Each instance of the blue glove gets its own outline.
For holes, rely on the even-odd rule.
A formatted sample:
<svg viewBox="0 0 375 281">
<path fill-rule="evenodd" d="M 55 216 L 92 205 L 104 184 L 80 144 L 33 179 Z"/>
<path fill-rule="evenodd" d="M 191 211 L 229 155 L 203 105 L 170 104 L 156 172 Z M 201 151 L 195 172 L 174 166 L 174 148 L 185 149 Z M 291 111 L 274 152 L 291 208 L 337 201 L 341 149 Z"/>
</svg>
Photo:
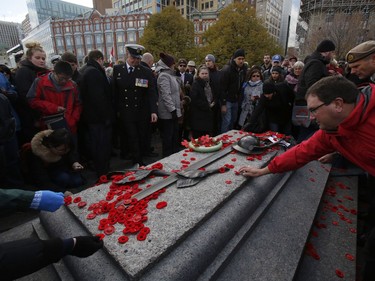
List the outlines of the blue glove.
<svg viewBox="0 0 375 281">
<path fill-rule="evenodd" d="M 63 193 L 60 192 L 58 193 L 46 190 L 42 190 L 44 191 L 36 191 L 32 202 L 30 206 L 30 208 L 35 209 L 53 212 L 60 208 L 60 206 L 64 204 L 64 197 Z"/>
</svg>

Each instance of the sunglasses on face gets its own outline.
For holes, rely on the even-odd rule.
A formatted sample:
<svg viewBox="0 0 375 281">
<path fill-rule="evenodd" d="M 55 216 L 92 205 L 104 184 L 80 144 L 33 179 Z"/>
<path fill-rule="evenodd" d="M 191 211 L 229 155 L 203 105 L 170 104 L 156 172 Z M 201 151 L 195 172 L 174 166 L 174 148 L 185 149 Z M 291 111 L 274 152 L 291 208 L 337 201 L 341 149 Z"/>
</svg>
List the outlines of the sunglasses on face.
<svg viewBox="0 0 375 281">
<path fill-rule="evenodd" d="M 181 67 L 186 67 L 186 65 L 178 65 Z"/>
</svg>

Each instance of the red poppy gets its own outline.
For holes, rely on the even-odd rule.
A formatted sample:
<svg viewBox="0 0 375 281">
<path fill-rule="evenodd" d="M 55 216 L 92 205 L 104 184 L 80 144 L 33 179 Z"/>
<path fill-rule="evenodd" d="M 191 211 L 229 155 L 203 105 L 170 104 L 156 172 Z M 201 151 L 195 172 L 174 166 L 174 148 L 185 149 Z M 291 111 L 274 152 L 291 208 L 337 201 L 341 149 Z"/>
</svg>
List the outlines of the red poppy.
<svg viewBox="0 0 375 281">
<path fill-rule="evenodd" d="M 344 274 L 341 270 L 337 269 L 335 271 L 336 275 L 340 278 L 344 278 Z"/>
<path fill-rule="evenodd" d="M 99 177 L 99 183 L 107 183 L 108 181 L 108 179 L 106 175 L 103 175 Z"/>
<path fill-rule="evenodd" d="M 76 203 L 80 202 L 81 201 L 81 197 L 77 196 L 79 197 L 74 198 L 73 202 Z"/>
<path fill-rule="evenodd" d="M 236 158 L 232 158 L 231 160 L 232 162 L 236 162 L 237 159 Z"/>
<path fill-rule="evenodd" d="M 346 259 L 348 259 L 350 261 L 354 261 L 355 260 L 354 256 L 348 253 L 345 254 Z"/>
<path fill-rule="evenodd" d="M 339 224 L 337 221 L 332 221 L 332 224 L 336 226 L 340 225 Z"/>
<path fill-rule="evenodd" d="M 167 206 L 167 202 L 165 201 L 161 201 L 157 203 L 156 206 L 157 209 L 161 209 L 166 207 Z"/>
<path fill-rule="evenodd" d="M 225 167 L 220 167 L 219 169 L 219 173 L 225 173 L 227 171 Z"/>
<path fill-rule="evenodd" d="M 72 202 L 72 197 L 71 196 L 67 196 L 64 198 L 64 202 L 66 206 L 71 204 Z"/>
<path fill-rule="evenodd" d="M 85 207 L 87 204 L 86 202 L 82 201 L 78 203 L 78 207 L 81 208 Z"/>
<path fill-rule="evenodd" d="M 225 183 L 227 184 L 231 184 L 233 182 L 230 180 L 226 180 Z"/>
<path fill-rule="evenodd" d="M 187 148 L 189 148 L 189 142 L 187 140 L 183 140 L 181 143 L 181 145 Z"/>
<path fill-rule="evenodd" d="M 118 238 L 118 242 L 121 244 L 125 244 L 124 243 L 128 242 L 129 238 L 128 236 L 121 236 Z"/>
<path fill-rule="evenodd" d="M 94 213 L 89 213 L 86 217 L 86 219 L 91 220 L 95 218 L 96 216 L 96 214 Z"/>
<path fill-rule="evenodd" d="M 357 233 L 357 230 L 354 228 L 350 228 L 350 232 L 355 233 Z"/>
<path fill-rule="evenodd" d="M 163 164 L 159 162 L 156 163 L 151 166 L 152 169 L 157 169 L 162 170 L 163 168 Z"/>
<path fill-rule="evenodd" d="M 191 161 L 195 161 L 197 159 L 195 157 L 191 157 L 190 159 Z"/>
<path fill-rule="evenodd" d="M 95 235 L 97 238 L 98 236 L 100 240 L 103 240 L 105 236 L 104 234 L 100 233 Z"/>
<path fill-rule="evenodd" d="M 142 232 L 141 232 L 137 235 L 137 239 L 138 241 L 142 241 L 146 240 L 147 236 L 147 234 Z"/>
<path fill-rule="evenodd" d="M 115 232 L 115 227 L 113 225 L 109 225 L 105 227 L 104 232 L 106 235 L 110 235 Z"/>
</svg>

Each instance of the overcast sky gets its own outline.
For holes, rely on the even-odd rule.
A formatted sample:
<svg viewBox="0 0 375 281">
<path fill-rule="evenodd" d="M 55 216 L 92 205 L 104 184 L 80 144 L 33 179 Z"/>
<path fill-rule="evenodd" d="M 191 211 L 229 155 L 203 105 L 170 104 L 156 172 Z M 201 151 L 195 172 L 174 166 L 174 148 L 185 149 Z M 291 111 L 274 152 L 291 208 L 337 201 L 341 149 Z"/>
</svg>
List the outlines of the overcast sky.
<svg viewBox="0 0 375 281">
<path fill-rule="evenodd" d="M 20 23 L 25 19 L 25 16 L 28 12 L 26 2 L 26 0 L 2 0 L 1 3 L 0 16 L 0 20 L 3 21 L 17 22 Z M 65 2 L 75 3 L 80 5 L 89 7 L 93 8 L 92 1 L 93 0 L 65 0 Z"/>
</svg>

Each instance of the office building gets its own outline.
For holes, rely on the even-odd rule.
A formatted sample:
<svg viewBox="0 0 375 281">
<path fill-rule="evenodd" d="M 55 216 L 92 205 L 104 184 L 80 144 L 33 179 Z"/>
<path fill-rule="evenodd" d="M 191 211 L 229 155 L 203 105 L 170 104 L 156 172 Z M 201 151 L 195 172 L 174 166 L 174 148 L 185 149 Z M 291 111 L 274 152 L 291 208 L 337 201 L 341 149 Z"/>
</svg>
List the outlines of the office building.
<svg viewBox="0 0 375 281">
<path fill-rule="evenodd" d="M 57 19 L 60 18 L 72 18 L 78 15 L 82 15 L 86 12 L 91 10 L 91 8 L 62 1 L 58 0 L 27 0 L 27 5 L 29 14 L 29 18 L 31 29 L 35 28 L 49 18 Z"/>
</svg>

